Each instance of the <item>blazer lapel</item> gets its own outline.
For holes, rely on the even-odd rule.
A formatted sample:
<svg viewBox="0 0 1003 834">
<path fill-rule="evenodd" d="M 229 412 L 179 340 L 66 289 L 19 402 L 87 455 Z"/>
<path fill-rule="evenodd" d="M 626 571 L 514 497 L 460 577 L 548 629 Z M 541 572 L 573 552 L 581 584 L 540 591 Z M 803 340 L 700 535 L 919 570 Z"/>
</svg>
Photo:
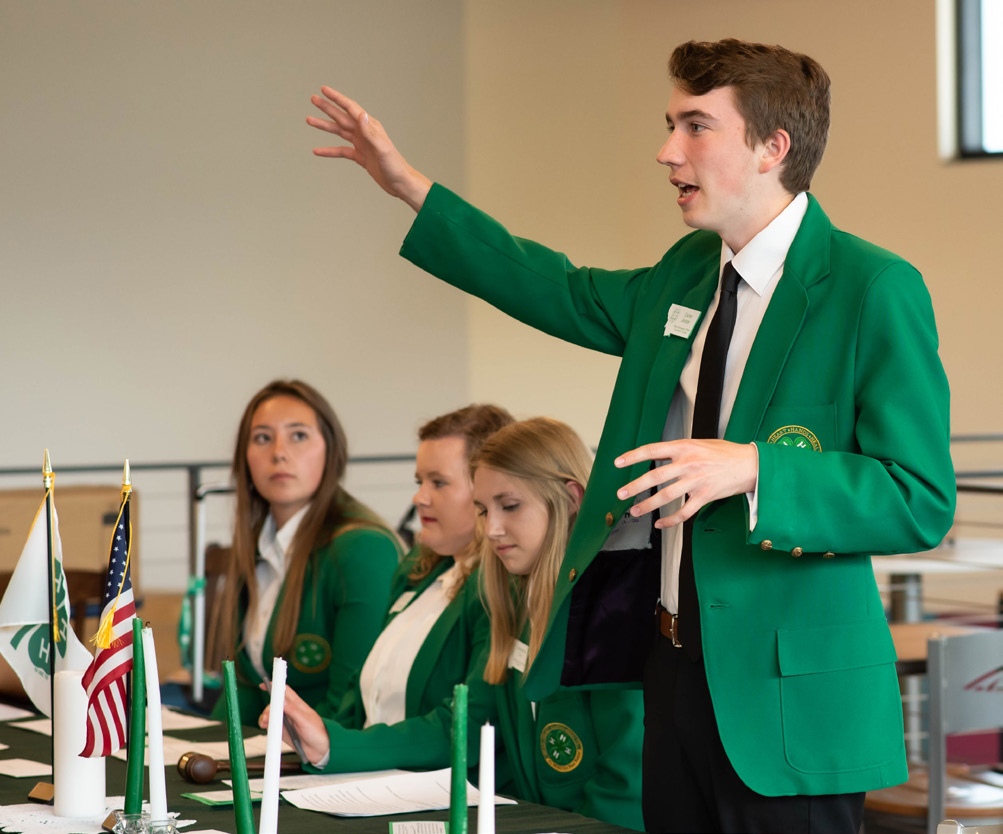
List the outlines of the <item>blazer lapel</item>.
<svg viewBox="0 0 1003 834">
<path fill-rule="evenodd" d="M 724 438 L 730 441 L 744 443 L 751 442 L 758 432 L 767 407 L 771 400 L 781 373 L 792 346 L 802 327 L 809 305 L 807 288 L 829 273 L 829 240 L 831 224 L 813 196 L 809 195 L 809 205 L 802 223 L 785 260 L 784 270 L 759 328 L 748 358 Z"/>
<path fill-rule="evenodd" d="M 677 387 L 679 378 L 692 346 L 692 341 L 703 320 L 717 287 L 720 247 L 694 269 L 696 280 L 682 296 L 674 296 L 668 291 L 660 298 L 657 306 L 659 319 L 663 327 L 672 303 L 700 311 L 700 318 L 696 321 L 688 338 L 663 335 L 664 330 L 657 335 L 660 340 L 650 372 L 644 397 L 637 438 L 638 444 L 650 443 L 661 439 L 670 403 Z M 666 281 L 666 286 L 670 287 L 672 282 Z"/>
<path fill-rule="evenodd" d="M 419 715 L 421 699 L 428 684 L 431 672 L 437 660 L 443 652 L 444 645 L 461 614 L 465 589 L 460 589 L 456 597 L 450 602 L 434 624 L 415 657 L 407 682 L 405 710 L 407 715 Z M 467 578 L 466 582 L 477 581 L 475 576 Z"/>
</svg>

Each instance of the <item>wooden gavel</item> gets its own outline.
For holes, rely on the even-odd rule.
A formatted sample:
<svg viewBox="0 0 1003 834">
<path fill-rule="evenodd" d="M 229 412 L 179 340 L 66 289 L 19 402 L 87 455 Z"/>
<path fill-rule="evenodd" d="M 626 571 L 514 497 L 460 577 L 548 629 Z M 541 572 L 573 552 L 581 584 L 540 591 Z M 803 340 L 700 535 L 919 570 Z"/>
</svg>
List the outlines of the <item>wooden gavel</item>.
<svg viewBox="0 0 1003 834">
<path fill-rule="evenodd" d="M 177 762 L 177 769 L 182 778 L 189 782 L 197 784 L 206 784 L 214 780 L 220 772 L 229 773 L 231 766 L 229 760 L 217 760 L 207 755 L 192 751 L 184 754 Z M 300 763 L 291 761 L 284 761 L 279 764 L 281 773 L 294 773 L 303 771 Z M 246 772 L 259 774 L 264 772 L 264 762 L 248 762 Z"/>
</svg>

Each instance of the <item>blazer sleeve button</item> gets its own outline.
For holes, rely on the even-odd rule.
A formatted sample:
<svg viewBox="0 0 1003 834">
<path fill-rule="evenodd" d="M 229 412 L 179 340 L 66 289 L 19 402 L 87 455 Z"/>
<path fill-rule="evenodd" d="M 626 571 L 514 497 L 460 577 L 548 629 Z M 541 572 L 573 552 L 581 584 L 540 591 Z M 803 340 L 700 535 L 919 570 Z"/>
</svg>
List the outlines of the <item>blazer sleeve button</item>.
<svg viewBox="0 0 1003 834">
<path fill-rule="evenodd" d="M 830 559 L 835 557 L 835 553 L 830 551 L 823 553 L 823 558 L 828 559 Z"/>
<path fill-rule="evenodd" d="M 791 556 L 798 558 L 803 555 L 803 549 L 800 547 L 796 547 L 791 550 Z"/>
<path fill-rule="evenodd" d="M 768 551 L 772 549 L 773 545 L 772 540 L 766 539 L 761 542 L 760 546 L 763 551 Z"/>
<path fill-rule="evenodd" d="M 614 517 L 611 511 L 607 513 L 605 517 L 606 527 L 612 527 L 614 521 Z"/>
<path fill-rule="evenodd" d="M 569 582 L 573 582 L 576 578 L 577 572 L 575 568 L 572 568 L 569 573 Z"/>
</svg>

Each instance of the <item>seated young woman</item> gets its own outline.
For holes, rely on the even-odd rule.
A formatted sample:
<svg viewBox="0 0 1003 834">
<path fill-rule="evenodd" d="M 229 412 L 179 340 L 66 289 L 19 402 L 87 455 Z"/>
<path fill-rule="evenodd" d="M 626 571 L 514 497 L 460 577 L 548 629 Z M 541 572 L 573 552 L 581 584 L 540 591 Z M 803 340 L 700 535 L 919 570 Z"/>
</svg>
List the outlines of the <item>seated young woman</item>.
<svg viewBox="0 0 1003 834">
<path fill-rule="evenodd" d="M 421 521 L 420 542 L 396 572 L 386 623 L 340 711 L 332 720 L 316 714 L 291 687 L 286 691 L 285 712 L 299 735 L 308 761 L 326 773 L 401 768 L 434 769 L 450 765 L 451 704 L 454 684 L 465 682 L 468 686 L 468 708 L 471 727 L 495 720 L 496 701 L 493 689 L 483 678 L 490 640 L 490 627 L 479 594 L 476 571 L 481 552 L 475 540 L 476 523 L 469 463 L 489 436 L 513 420 L 505 410 L 489 405 L 472 405 L 434 419 L 420 429 L 416 466 L 417 491 L 413 499 Z M 479 733 L 470 732 L 468 758 L 471 769 L 477 764 Z M 267 709 L 258 724 L 267 729 L 269 718 Z"/>
<path fill-rule="evenodd" d="M 402 550 L 398 538 L 375 513 L 352 497 L 341 486 L 348 458 L 346 435 L 331 406 L 317 390 L 303 382 L 277 380 L 262 388 L 249 402 L 240 421 L 233 463 L 236 497 L 235 529 L 219 617 L 221 645 L 235 655 L 241 715 L 244 721 L 255 721 L 270 698 L 260 687 L 276 655 L 288 658 L 287 679 L 308 703 L 323 714 L 334 715 L 380 630 L 390 587 Z M 220 718 L 225 706 L 219 701 L 213 714 Z"/>
<path fill-rule="evenodd" d="M 523 677 L 536 658 L 547 622 L 561 563 L 591 467 L 591 456 L 579 436 L 568 425 L 545 417 L 511 424 L 488 439 L 474 461 L 474 499 L 482 525 L 482 583 L 491 618 L 491 647 L 484 678 L 497 686 L 499 733 L 513 771 L 515 796 L 643 831 L 641 803 L 641 757 L 643 733 L 643 702 L 640 690 L 562 690 L 535 704 L 522 694 Z"/>
</svg>

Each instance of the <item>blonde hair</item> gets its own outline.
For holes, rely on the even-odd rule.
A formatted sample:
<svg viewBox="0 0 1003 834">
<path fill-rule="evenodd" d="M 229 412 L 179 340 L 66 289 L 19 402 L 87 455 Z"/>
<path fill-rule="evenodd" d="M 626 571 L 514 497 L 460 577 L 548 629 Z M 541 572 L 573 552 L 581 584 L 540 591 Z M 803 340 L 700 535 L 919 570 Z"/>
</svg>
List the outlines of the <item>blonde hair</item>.
<svg viewBox="0 0 1003 834">
<path fill-rule="evenodd" d="M 527 670 L 538 654 L 550 612 L 553 595 L 572 525 L 577 515 L 578 502 L 566 486 L 569 481 L 586 488 L 592 458 L 584 442 L 568 424 L 549 418 L 539 417 L 515 423 L 500 430 L 487 441 L 473 462 L 473 469 L 484 468 L 499 472 L 521 482 L 547 506 L 548 529 L 537 560 L 527 576 L 512 576 L 493 552 L 485 536 L 480 536 L 482 597 L 491 617 L 491 646 L 484 677 L 490 684 L 502 683 L 508 675 L 508 661 L 513 647 L 528 621 L 530 629 Z"/>
</svg>

